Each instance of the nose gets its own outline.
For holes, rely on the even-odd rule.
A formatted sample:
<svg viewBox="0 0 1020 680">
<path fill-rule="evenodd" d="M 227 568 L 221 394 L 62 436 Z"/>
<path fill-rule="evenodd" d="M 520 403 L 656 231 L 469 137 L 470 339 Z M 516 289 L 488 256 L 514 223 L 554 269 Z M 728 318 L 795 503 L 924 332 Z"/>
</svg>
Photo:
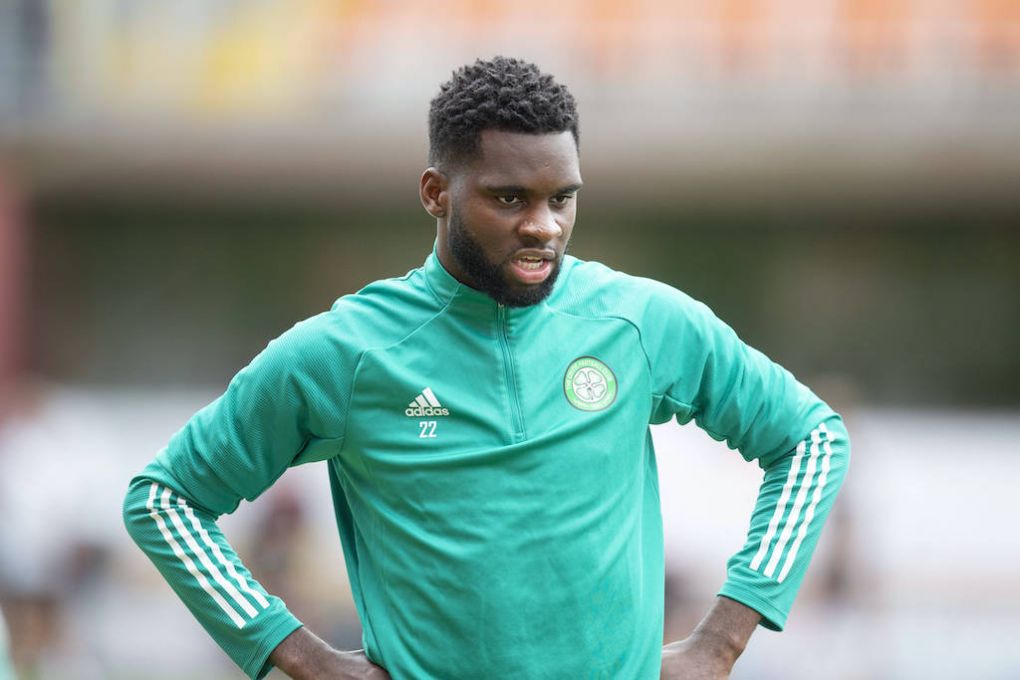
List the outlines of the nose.
<svg viewBox="0 0 1020 680">
<path fill-rule="evenodd" d="M 557 222 L 553 214 L 548 210 L 529 214 L 520 225 L 519 230 L 521 236 L 528 237 L 540 242 L 547 242 L 560 237 L 563 233 L 563 229 Z"/>
</svg>

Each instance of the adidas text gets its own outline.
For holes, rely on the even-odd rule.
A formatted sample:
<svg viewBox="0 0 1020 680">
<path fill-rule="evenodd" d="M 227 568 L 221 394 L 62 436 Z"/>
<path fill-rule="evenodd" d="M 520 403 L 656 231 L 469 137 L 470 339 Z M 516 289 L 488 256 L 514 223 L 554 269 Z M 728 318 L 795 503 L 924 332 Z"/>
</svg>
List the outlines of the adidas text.
<svg viewBox="0 0 1020 680">
<path fill-rule="evenodd" d="M 449 410 L 444 407 L 434 407 L 428 406 L 424 407 L 418 406 L 405 408 L 405 415 L 413 417 L 428 416 L 449 416 Z"/>
</svg>

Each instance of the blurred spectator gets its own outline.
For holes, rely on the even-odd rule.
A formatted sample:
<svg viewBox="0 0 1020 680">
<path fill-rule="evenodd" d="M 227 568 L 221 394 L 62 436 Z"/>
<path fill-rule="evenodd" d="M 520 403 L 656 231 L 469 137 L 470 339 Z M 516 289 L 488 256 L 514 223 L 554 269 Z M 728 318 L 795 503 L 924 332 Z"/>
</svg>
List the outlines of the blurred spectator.
<svg viewBox="0 0 1020 680">
<path fill-rule="evenodd" d="M 37 379 L 25 379 L 16 384 L 6 419 L 0 423 L 0 536 L 0 600 L 9 619 L 13 663 L 27 677 L 70 677 L 57 669 L 74 667 L 74 678 L 98 677 L 97 661 L 88 650 L 87 629 L 68 630 L 67 613 L 88 596 L 103 571 L 115 525 L 108 527 L 99 490 L 110 487 L 110 472 L 117 469 L 104 452 L 112 450 L 108 439 L 90 423 L 79 421 L 74 412 L 53 406 L 49 385 Z"/>
<path fill-rule="evenodd" d="M 12 175 L 5 167 L 0 156 L 0 424 L 4 419 L 4 415 L 12 396 L 9 392 L 18 368 L 23 331 L 22 314 L 24 293 L 23 282 L 25 267 L 25 233 L 21 192 Z"/>
</svg>

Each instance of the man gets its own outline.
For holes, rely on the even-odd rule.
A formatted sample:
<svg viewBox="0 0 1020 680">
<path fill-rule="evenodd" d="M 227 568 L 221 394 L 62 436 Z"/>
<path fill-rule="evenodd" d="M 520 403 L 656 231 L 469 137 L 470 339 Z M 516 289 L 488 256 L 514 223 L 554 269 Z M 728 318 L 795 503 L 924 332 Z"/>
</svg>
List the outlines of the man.
<svg viewBox="0 0 1020 680">
<path fill-rule="evenodd" d="M 848 463 L 848 439 L 839 417 L 786 371 L 740 341 L 709 309 L 668 286 L 565 256 L 580 187 L 577 111 L 570 93 L 529 63 L 499 57 L 458 70 L 431 104 L 430 165 L 420 180 L 421 203 L 437 223 L 437 245 L 422 267 L 400 278 L 377 282 L 286 332 L 234 378 L 224 395 L 196 415 L 132 484 L 124 504 L 127 528 L 217 642 L 254 679 L 274 665 L 299 678 L 724 678 L 757 625 L 781 630 Z M 663 545 L 655 462 L 648 425 L 673 419 L 696 423 L 766 470 L 746 545 L 729 563 L 727 580 L 710 612 L 688 639 L 662 647 Z M 261 494 L 288 466 L 326 460 L 346 563 L 364 634 L 364 652 L 338 653 L 308 631 L 246 571 L 213 522 L 216 517 Z"/>
</svg>

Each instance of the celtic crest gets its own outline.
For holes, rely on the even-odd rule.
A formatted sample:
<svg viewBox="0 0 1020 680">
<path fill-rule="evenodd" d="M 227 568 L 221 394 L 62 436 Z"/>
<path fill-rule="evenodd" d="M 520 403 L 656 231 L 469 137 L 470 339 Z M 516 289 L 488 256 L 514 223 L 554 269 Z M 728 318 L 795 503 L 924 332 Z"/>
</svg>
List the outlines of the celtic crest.
<svg viewBox="0 0 1020 680">
<path fill-rule="evenodd" d="M 564 376 L 564 393 L 569 403 L 579 410 L 590 411 L 603 410 L 614 402 L 617 391 L 617 382 L 612 370 L 604 363 L 595 357 L 585 356 L 576 359 L 570 363 Z"/>
</svg>

